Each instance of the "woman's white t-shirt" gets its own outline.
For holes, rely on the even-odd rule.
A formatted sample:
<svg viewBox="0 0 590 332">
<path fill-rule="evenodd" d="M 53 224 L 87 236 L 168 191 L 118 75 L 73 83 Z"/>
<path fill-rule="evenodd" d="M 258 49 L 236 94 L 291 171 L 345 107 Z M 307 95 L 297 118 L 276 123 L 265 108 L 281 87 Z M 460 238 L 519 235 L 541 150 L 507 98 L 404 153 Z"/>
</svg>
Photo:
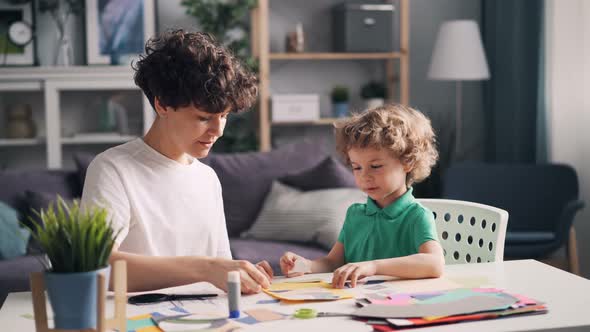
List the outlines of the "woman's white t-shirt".
<svg viewBox="0 0 590 332">
<path fill-rule="evenodd" d="M 181 256 L 192 255 L 231 258 L 230 250 L 225 220 L 220 182 L 215 172 L 208 166 L 195 159 L 188 165 L 181 164 L 164 156 L 149 146 L 141 138 L 107 150 L 100 154 L 92 161 L 87 170 L 81 204 L 83 208 L 95 205 L 107 207 L 115 229 L 122 229 L 116 241 L 121 251 L 152 256 Z"/>
</svg>

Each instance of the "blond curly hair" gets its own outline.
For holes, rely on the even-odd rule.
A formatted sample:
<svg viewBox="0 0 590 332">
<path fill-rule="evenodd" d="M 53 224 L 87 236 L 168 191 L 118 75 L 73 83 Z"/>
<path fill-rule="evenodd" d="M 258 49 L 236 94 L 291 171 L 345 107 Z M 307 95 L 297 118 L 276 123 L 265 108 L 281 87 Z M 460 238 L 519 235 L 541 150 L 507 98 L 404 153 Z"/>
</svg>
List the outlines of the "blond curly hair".
<svg viewBox="0 0 590 332">
<path fill-rule="evenodd" d="M 348 151 L 352 148 L 372 148 L 389 150 L 394 157 L 399 159 L 404 166 L 410 166 L 410 171 L 405 179 L 408 187 L 427 178 L 438 159 L 438 154 L 435 135 L 430 120 L 422 113 L 405 105 L 397 104 L 388 104 L 377 108 L 368 110 L 336 123 L 335 127 L 336 149 L 350 165 Z"/>
</svg>

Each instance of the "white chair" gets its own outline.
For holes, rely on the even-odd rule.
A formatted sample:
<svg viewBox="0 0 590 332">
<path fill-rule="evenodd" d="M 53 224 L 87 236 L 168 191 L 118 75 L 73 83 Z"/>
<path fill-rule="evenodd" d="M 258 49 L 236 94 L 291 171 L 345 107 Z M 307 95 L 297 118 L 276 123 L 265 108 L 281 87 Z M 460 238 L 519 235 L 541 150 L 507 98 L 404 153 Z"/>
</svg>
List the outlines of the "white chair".
<svg viewBox="0 0 590 332">
<path fill-rule="evenodd" d="M 443 248 L 446 264 L 455 264 L 489 262 L 503 261 L 504 246 L 507 226 L 509 216 L 507 211 L 487 205 L 458 200 L 436 199 L 417 199 L 421 204 L 433 212 L 440 242 Z"/>
</svg>

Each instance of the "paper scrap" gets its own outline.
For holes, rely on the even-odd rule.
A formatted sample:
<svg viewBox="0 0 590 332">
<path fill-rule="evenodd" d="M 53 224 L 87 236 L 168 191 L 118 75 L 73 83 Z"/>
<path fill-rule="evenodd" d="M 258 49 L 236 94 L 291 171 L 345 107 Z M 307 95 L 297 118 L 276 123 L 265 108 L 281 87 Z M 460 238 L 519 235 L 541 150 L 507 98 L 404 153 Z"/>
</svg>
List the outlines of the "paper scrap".
<svg viewBox="0 0 590 332">
<path fill-rule="evenodd" d="M 245 311 L 245 313 L 252 317 L 253 317 L 260 322 L 279 320 L 281 320 L 285 318 L 285 316 L 281 314 L 275 312 L 268 309 L 253 309 Z"/>
<path fill-rule="evenodd" d="M 364 288 L 366 289 L 371 290 L 378 290 L 387 289 L 387 287 L 383 285 L 376 285 L 368 287 Z"/>
<path fill-rule="evenodd" d="M 251 325 L 259 323 L 260 322 L 253 317 L 251 316 L 247 316 L 235 320 L 235 321 L 240 323 L 245 324 Z"/>
<path fill-rule="evenodd" d="M 281 301 L 278 299 L 269 299 L 265 300 L 260 300 L 255 303 L 257 304 L 271 304 L 278 303 Z"/>
<path fill-rule="evenodd" d="M 290 273 L 310 273 L 311 271 L 308 260 L 303 259 L 299 259 L 295 260 L 294 266 Z"/>
</svg>

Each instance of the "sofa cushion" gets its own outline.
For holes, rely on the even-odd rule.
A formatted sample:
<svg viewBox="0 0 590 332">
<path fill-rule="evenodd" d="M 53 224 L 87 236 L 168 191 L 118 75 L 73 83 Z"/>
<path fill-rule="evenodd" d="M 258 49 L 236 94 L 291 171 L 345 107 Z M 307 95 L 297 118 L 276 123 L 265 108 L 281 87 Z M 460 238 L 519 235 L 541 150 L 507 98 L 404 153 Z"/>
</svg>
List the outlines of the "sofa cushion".
<svg viewBox="0 0 590 332">
<path fill-rule="evenodd" d="M 304 192 L 274 181 L 270 194 L 266 198 L 263 208 L 251 229 L 244 233 L 242 237 L 266 240 L 293 241 L 319 244 L 326 249 L 330 249 L 336 242 L 346 216 L 348 207 L 354 203 L 361 203 L 366 201 L 366 195 L 358 189 L 346 188 L 328 189 Z"/>
<path fill-rule="evenodd" d="M 28 170 L 26 171 L 8 171 L 0 172 L 0 200 L 15 208 L 19 213 L 20 219 L 24 222 L 28 219 L 27 217 L 30 213 L 29 206 L 25 196 L 26 190 L 58 194 L 65 198 L 80 197 L 82 188 L 77 177 L 76 172 L 67 170 L 50 171 L 46 170 Z"/>
<path fill-rule="evenodd" d="M 319 164 L 311 168 L 298 173 L 289 174 L 278 179 L 281 182 L 292 187 L 305 191 L 325 189 L 336 188 L 355 188 L 356 186 L 352 172 L 334 157 L 330 156 L 325 159 Z"/>
<path fill-rule="evenodd" d="M 321 248 L 303 244 L 285 242 L 267 241 L 263 241 L 248 239 L 231 238 L 230 243 L 233 259 L 246 260 L 255 263 L 265 260 L 269 262 L 276 275 L 280 275 L 280 268 L 279 261 L 284 252 L 290 251 L 309 259 L 315 259 L 326 255 L 328 251 Z"/>
<path fill-rule="evenodd" d="M 237 236 L 249 228 L 256 218 L 272 185 L 273 180 L 288 174 L 302 171 L 320 163 L 329 154 L 323 145 L 316 142 L 302 142 L 287 145 L 269 152 L 257 152 L 222 154 L 212 154 L 200 161 L 211 166 L 217 174 L 220 180 L 222 188 L 225 213 L 229 236 Z"/>
<path fill-rule="evenodd" d="M 30 233 L 27 229 L 21 226 L 18 219 L 18 214 L 16 210 L 4 203 L 0 201 L 0 259 L 8 259 L 24 255 L 26 253 L 27 245 L 29 239 Z"/>
<path fill-rule="evenodd" d="M 22 256 L 7 260 L 0 261 L 0 307 L 1 307 L 3 300 L 9 292 L 15 292 L 30 291 L 29 275 L 33 272 L 40 272 L 45 270 L 45 266 L 41 262 L 45 260 L 45 256 L 41 255 L 32 255 L 28 256 Z"/>
</svg>

